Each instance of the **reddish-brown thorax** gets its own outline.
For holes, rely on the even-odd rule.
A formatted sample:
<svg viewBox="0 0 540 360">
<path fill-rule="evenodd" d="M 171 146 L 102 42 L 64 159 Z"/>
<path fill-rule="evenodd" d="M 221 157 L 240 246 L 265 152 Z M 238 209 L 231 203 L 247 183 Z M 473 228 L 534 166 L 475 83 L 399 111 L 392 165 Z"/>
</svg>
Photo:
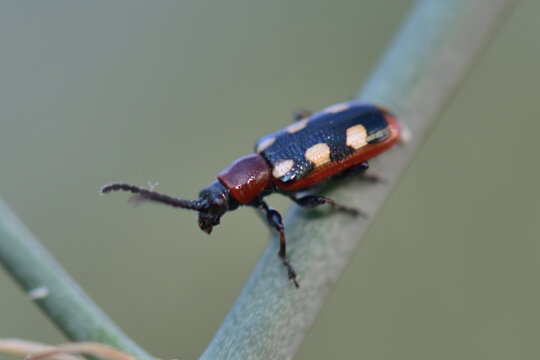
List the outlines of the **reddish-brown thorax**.
<svg viewBox="0 0 540 360">
<path fill-rule="evenodd" d="M 272 176 L 270 167 L 264 158 L 258 154 L 250 154 L 236 160 L 225 169 L 219 173 L 218 178 L 221 183 L 228 189 L 233 197 L 241 204 L 248 204 L 266 189 L 272 186 Z"/>
</svg>

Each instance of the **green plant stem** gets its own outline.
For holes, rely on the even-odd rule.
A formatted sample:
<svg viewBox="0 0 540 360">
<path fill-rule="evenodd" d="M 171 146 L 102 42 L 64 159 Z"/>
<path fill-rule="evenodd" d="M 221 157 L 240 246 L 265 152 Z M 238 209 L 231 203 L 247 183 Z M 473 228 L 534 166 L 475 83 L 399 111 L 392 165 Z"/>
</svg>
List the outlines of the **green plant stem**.
<svg viewBox="0 0 540 360">
<path fill-rule="evenodd" d="M 139 359 L 154 359 L 123 333 L 98 307 L 60 266 L 0 199 L 0 262 L 7 271 L 29 296 L 59 328 L 69 339 L 76 341 L 93 341 L 108 344 L 120 350 L 133 355 Z"/>
<path fill-rule="evenodd" d="M 287 233 L 289 254 L 300 276 L 300 290 L 284 282 L 284 270 L 276 254 L 278 241 L 275 237 L 267 247 L 242 291 L 214 338 L 201 356 L 202 360 L 241 359 L 285 359 L 294 355 L 353 251 L 357 247 L 376 213 L 390 193 L 392 187 L 423 141 L 429 127 L 448 102 L 483 49 L 512 3 L 511 0 L 425 0 L 417 3 L 365 86 L 356 99 L 382 105 L 394 112 L 412 134 L 412 140 L 405 146 L 393 150 L 372 161 L 377 172 L 384 179 L 385 183 L 360 185 L 349 182 L 326 192 L 334 199 L 358 206 L 369 214 L 368 220 L 354 220 L 344 215 L 323 217 L 313 221 L 314 214 L 294 207 L 288 216 L 285 225 Z"/>
</svg>

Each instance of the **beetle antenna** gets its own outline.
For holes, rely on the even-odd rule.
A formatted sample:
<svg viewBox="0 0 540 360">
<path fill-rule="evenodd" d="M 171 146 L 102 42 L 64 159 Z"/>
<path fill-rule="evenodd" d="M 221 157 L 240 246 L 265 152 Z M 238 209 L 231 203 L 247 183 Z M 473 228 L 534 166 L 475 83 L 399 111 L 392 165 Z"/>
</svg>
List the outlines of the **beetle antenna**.
<svg viewBox="0 0 540 360">
<path fill-rule="evenodd" d="M 150 190 L 134 185 L 122 183 L 114 183 L 103 186 L 100 190 L 100 194 L 105 194 L 116 191 L 124 191 L 136 194 L 143 200 L 149 200 L 165 204 L 170 206 L 199 211 L 203 210 L 203 209 L 199 201 L 193 200 L 185 200 Z"/>
</svg>

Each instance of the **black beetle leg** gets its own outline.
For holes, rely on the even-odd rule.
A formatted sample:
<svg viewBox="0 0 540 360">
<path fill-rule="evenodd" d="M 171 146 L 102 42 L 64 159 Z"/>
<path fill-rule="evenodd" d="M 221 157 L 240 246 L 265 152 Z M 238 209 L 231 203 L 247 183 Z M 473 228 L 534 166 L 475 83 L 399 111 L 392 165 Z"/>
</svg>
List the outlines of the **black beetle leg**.
<svg viewBox="0 0 540 360">
<path fill-rule="evenodd" d="M 361 163 L 353 166 L 343 171 L 334 177 L 337 178 L 348 178 L 360 176 L 364 176 L 365 172 L 369 169 L 369 165 L 368 161 L 365 161 Z"/>
<path fill-rule="evenodd" d="M 354 216 L 359 216 L 357 215 L 365 216 L 365 214 L 359 210 L 354 208 L 347 207 L 336 203 L 335 201 L 323 196 L 317 195 L 309 195 L 299 198 L 295 198 L 294 196 L 290 196 L 291 199 L 299 205 L 306 208 L 312 208 L 316 207 L 320 205 L 327 204 L 331 206 L 335 211 L 340 211 L 345 212 Z"/>
<path fill-rule="evenodd" d="M 287 256 L 286 251 L 286 242 L 285 237 L 284 228 L 281 215 L 275 210 L 267 205 L 264 201 L 260 201 L 259 208 L 265 213 L 268 224 L 277 231 L 279 232 L 280 238 L 280 243 L 279 256 L 282 260 L 283 264 L 287 269 L 288 277 L 294 284 L 298 289 L 299 287 L 297 280 L 297 275 Z"/>
<path fill-rule="evenodd" d="M 312 112 L 304 109 L 297 109 L 299 110 L 294 111 L 293 116 L 294 121 L 298 121 L 308 117 L 312 115 Z"/>
<path fill-rule="evenodd" d="M 372 183 L 385 183 L 386 181 L 378 175 L 370 172 L 370 174 L 366 174 L 366 172 L 369 168 L 369 164 L 367 160 L 361 163 L 343 171 L 334 177 L 335 179 L 341 178 L 345 178 L 358 177 L 362 180 Z"/>
</svg>

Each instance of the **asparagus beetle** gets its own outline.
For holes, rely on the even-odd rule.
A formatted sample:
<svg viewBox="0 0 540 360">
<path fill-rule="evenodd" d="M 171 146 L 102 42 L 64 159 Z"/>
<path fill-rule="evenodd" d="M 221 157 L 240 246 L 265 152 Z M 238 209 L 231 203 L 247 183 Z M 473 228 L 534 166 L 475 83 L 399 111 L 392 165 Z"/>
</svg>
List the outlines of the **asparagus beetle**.
<svg viewBox="0 0 540 360">
<path fill-rule="evenodd" d="M 197 211 L 199 227 L 208 234 L 219 224 L 222 215 L 243 205 L 254 207 L 263 212 L 270 227 L 276 230 L 280 237 L 279 256 L 287 270 L 288 277 L 298 288 L 297 275 L 287 256 L 285 234 L 281 215 L 263 200 L 266 195 L 277 192 L 289 197 L 300 206 L 311 208 L 327 203 L 336 210 L 347 212 L 354 215 L 359 214 L 358 210 L 340 205 L 327 197 L 316 195 L 298 195 L 334 178 L 362 174 L 368 167 L 368 160 L 392 147 L 401 137 L 401 128 L 395 117 L 382 107 L 355 102 L 345 102 L 328 107 L 314 114 L 305 111 L 295 114 L 295 122 L 281 130 L 267 135 L 257 141 L 254 154 L 247 155 L 236 160 L 220 173 L 215 181 L 200 192 L 198 200 L 187 200 L 163 194 L 137 186 L 123 183 L 115 183 L 103 186 L 101 190 L 101 194 L 116 191 L 125 191 L 136 194 L 136 199 L 153 201 L 175 207 Z"/>
</svg>

